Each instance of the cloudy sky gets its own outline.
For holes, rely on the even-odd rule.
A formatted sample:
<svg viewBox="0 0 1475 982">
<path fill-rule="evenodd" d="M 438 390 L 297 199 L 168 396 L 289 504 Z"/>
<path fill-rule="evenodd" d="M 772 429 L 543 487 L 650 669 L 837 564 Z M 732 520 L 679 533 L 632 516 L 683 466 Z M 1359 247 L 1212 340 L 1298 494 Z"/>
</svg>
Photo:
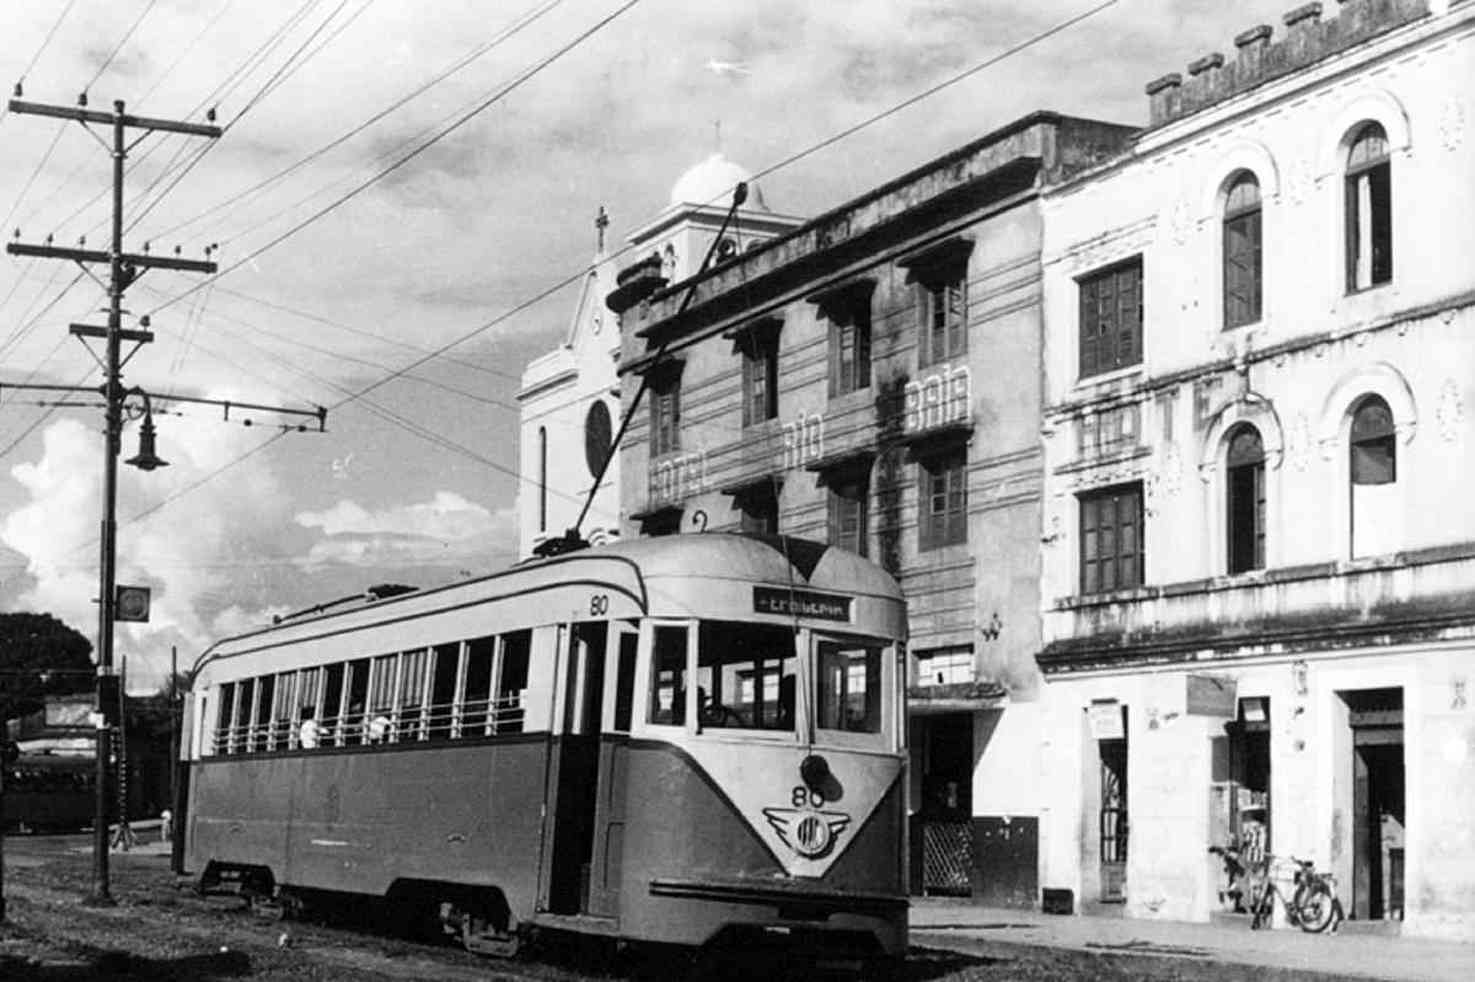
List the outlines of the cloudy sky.
<svg viewBox="0 0 1475 982">
<path fill-rule="evenodd" d="M 123 99 L 133 113 L 199 120 L 212 105 L 227 133 L 218 141 L 148 135 L 130 150 L 126 248 L 213 255 L 223 276 L 149 272 L 127 295 L 132 315 L 150 314 L 156 338 L 127 364 L 126 381 L 151 391 L 330 409 L 328 433 L 282 433 L 274 417 L 175 404 L 158 420 L 159 452 L 172 466 L 147 474 L 120 468 L 119 580 L 155 588 L 152 623 L 118 628 L 117 653 L 128 655 L 135 689 L 157 678 L 173 644 L 186 664 L 215 637 L 387 580 L 427 585 L 500 567 L 514 557 L 516 380 L 528 359 L 558 343 L 575 298 L 570 283 L 592 257 L 596 210 L 608 209 L 613 244 L 662 208 L 675 177 L 716 148 L 756 173 L 1098 6 L 1096 0 L 850 0 L 843 2 L 623 0 L 9 0 L 0 4 L 0 86 L 23 77 L 26 100 L 71 105 L 85 88 L 92 109 Z M 1145 119 L 1144 83 L 1213 49 L 1233 53 L 1232 36 L 1257 22 L 1279 24 L 1291 1 L 1120 0 L 1071 27 L 760 181 L 770 208 L 811 215 L 1039 107 L 1135 124 Z M 0 610 L 47 610 L 94 636 L 101 464 L 98 408 L 44 405 L 56 395 L 5 388 L 6 383 L 96 384 L 96 364 L 65 326 L 100 319 L 104 293 L 69 263 L 0 256 Z M 9 113 L 0 118 L 0 208 L 5 235 L 106 249 L 109 155 L 79 123 Z M 136 422 L 124 434 L 125 458 L 136 449 Z"/>
</svg>

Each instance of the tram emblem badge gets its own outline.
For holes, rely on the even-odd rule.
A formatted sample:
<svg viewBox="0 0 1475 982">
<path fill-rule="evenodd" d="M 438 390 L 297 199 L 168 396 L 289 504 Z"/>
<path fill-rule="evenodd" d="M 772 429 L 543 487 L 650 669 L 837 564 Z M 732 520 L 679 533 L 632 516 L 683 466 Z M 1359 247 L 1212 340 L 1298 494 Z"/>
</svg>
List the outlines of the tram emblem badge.
<svg viewBox="0 0 1475 982">
<path fill-rule="evenodd" d="M 771 807 L 762 809 L 764 816 L 783 842 L 801 856 L 808 859 L 822 858 L 833 850 L 841 835 L 851 822 L 851 817 L 844 813 L 818 810 L 811 808 L 794 808 Z"/>
</svg>

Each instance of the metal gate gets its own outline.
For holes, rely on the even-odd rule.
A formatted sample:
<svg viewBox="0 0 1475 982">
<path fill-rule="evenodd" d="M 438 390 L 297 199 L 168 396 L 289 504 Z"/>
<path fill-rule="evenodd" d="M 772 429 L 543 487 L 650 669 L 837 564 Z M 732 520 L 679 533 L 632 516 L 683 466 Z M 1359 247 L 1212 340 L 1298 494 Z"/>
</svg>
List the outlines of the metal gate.
<svg viewBox="0 0 1475 982">
<path fill-rule="evenodd" d="M 971 888 L 971 872 L 973 865 L 973 832 L 971 819 L 947 820 L 932 819 L 923 821 L 921 827 L 923 842 L 922 856 L 923 870 L 923 894 L 969 895 Z"/>
</svg>

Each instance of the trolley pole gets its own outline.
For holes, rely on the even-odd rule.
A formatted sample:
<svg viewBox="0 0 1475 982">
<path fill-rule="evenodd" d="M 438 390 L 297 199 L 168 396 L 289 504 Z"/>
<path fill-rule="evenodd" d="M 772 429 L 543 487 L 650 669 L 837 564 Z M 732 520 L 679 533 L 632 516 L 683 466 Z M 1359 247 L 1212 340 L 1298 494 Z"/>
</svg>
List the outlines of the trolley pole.
<svg viewBox="0 0 1475 982">
<path fill-rule="evenodd" d="M 218 139 L 223 130 L 216 126 L 126 115 L 124 101 L 114 101 L 112 113 L 26 102 L 13 98 L 8 105 L 12 113 L 75 120 L 87 128 L 89 123 L 108 126 L 112 129 L 112 212 L 110 249 L 106 252 L 10 242 L 6 249 L 10 254 L 66 259 L 80 263 L 109 263 L 109 312 L 105 330 L 75 324 L 71 332 L 81 337 L 103 337 L 105 348 L 103 393 L 105 404 L 102 519 L 100 527 L 96 704 L 94 719 L 96 742 L 96 787 L 93 838 L 94 863 L 90 904 L 102 906 L 114 905 L 109 883 L 109 776 L 112 751 L 109 719 L 116 703 L 118 683 L 113 666 L 114 617 L 115 613 L 117 460 L 120 449 L 125 392 L 121 377 L 121 344 L 125 339 L 141 344 L 153 340 L 150 332 L 125 330 L 122 326 L 124 292 L 149 267 L 208 273 L 217 272 L 215 263 L 123 252 L 124 164 L 128 153 L 127 132 L 131 127 L 149 132 L 164 131 Z"/>
</svg>

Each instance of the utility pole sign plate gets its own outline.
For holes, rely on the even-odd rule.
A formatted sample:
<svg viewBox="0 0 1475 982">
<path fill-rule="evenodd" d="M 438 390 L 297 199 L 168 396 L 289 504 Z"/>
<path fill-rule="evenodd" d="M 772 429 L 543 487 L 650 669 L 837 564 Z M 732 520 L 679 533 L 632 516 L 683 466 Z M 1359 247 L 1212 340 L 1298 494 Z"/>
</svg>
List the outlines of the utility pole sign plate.
<svg viewBox="0 0 1475 982">
<path fill-rule="evenodd" d="M 148 587 L 123 585 L 119 584 L 116 588 L 114 608 L 114 620 L 121 622 L 148 622 L 151 602 L 151 591 Z"/>
</svg>

